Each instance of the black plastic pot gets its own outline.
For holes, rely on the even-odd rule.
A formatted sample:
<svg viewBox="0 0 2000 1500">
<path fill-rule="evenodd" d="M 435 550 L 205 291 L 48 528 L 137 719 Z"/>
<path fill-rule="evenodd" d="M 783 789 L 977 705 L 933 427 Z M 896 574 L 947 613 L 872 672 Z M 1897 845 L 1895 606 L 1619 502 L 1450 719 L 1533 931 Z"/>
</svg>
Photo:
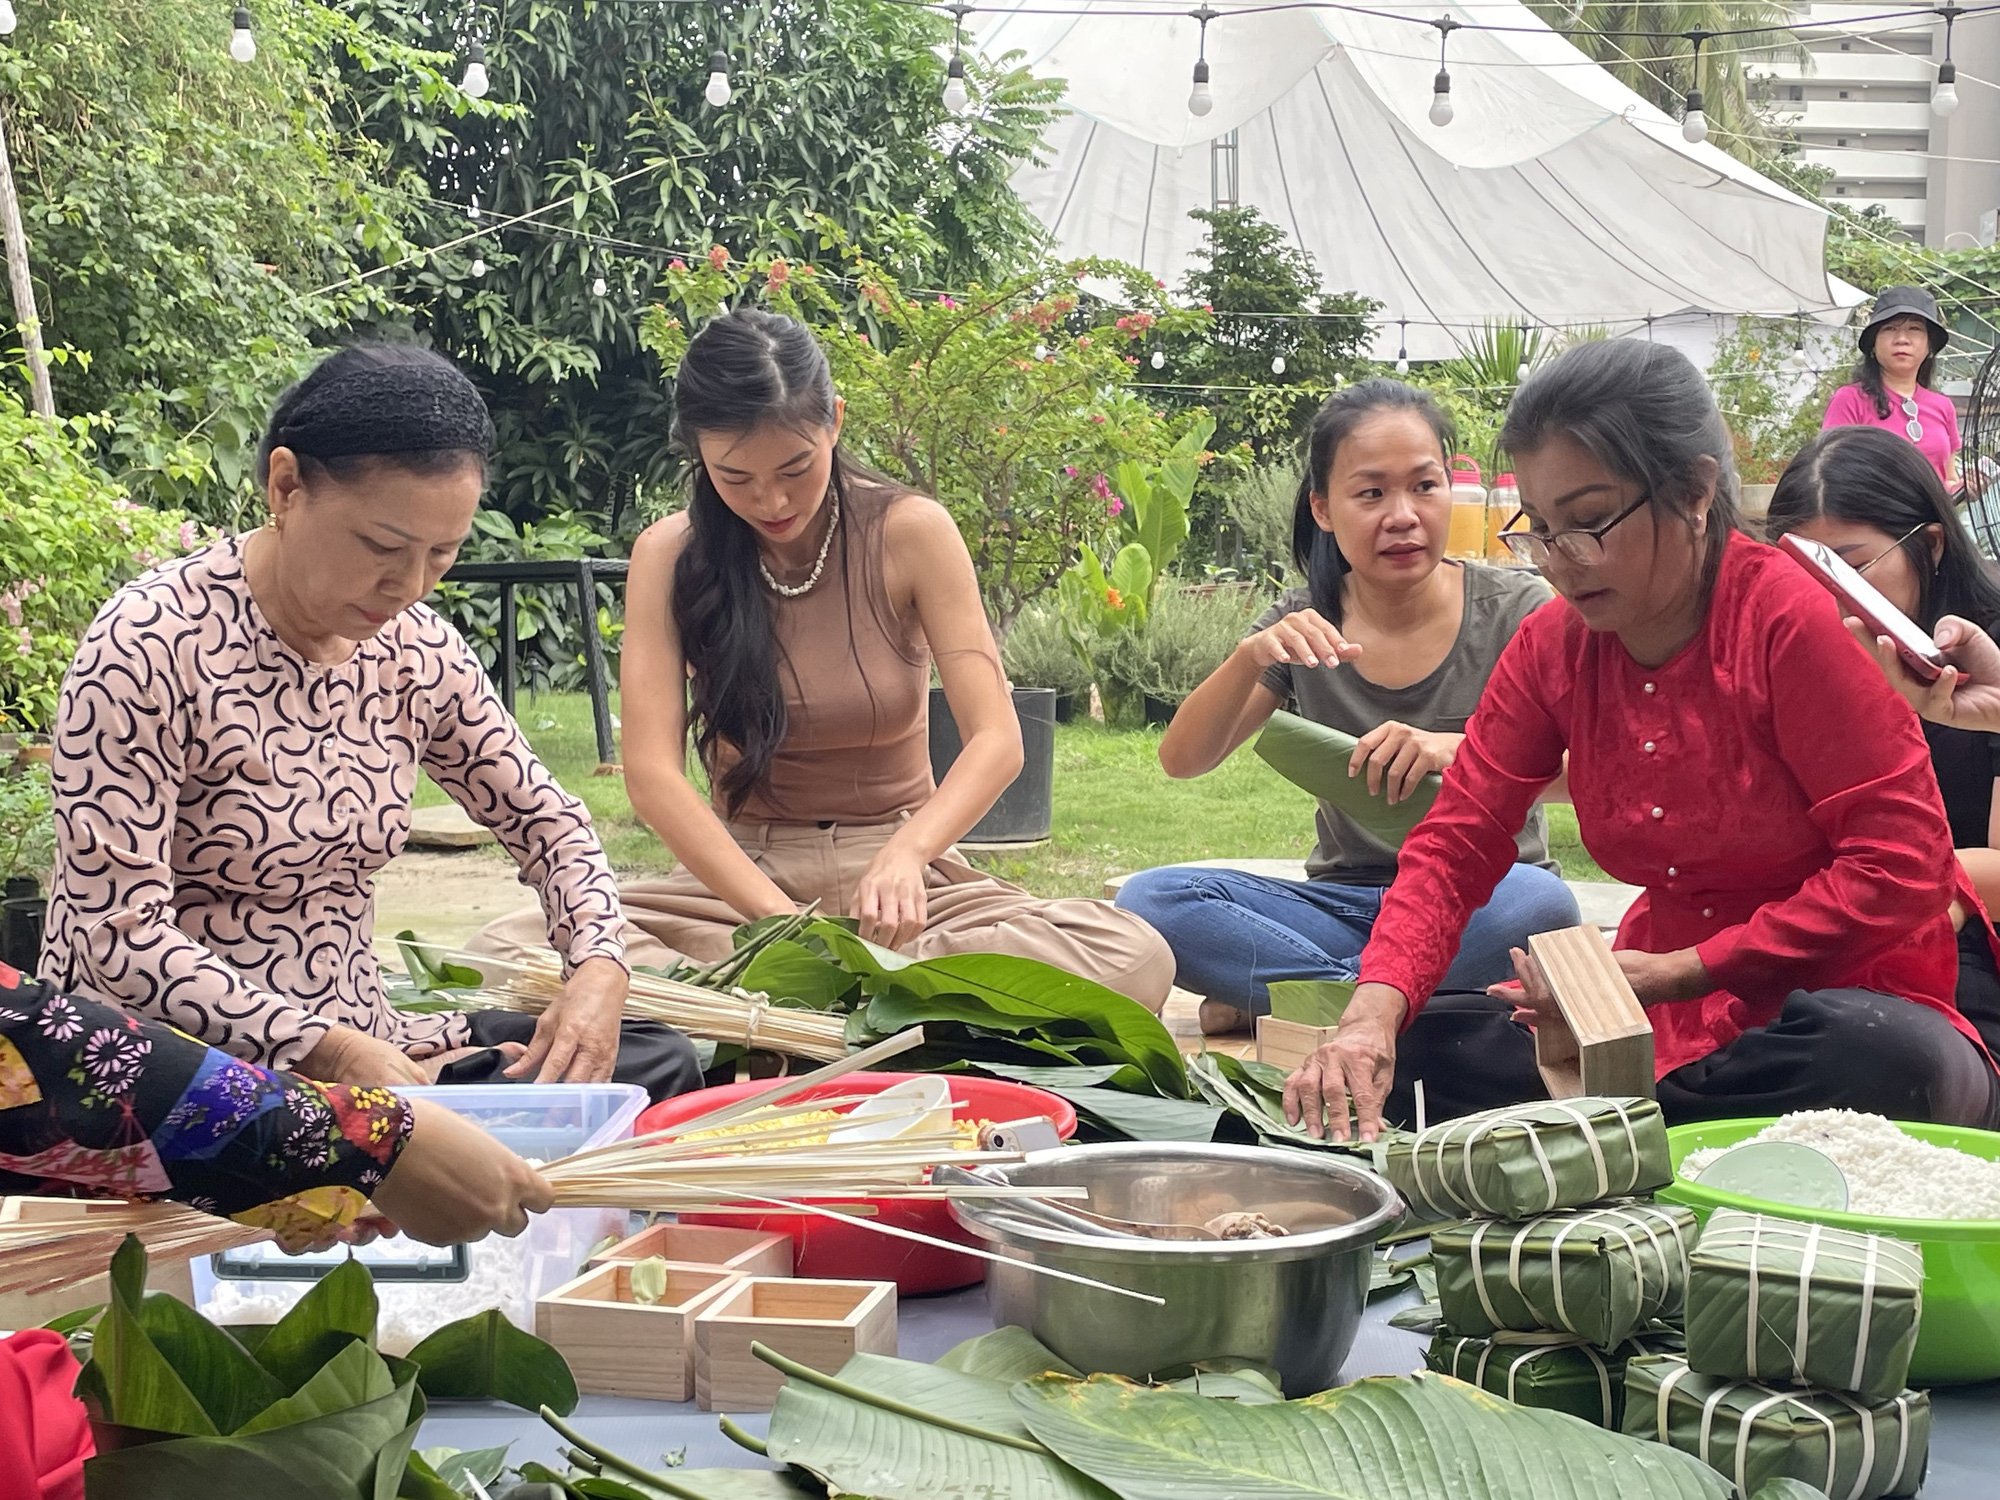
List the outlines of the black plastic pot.
<svg viewBox="0 0 2000 1500">
<path fill-rule="evenodd" d="M 1144 721 L 1147 726 L 1162 727 L 1170 724 L 1180 704 L 1146 693 L 1143 700 Z"/>
<path fill-rule="evenodd" d="M 1058 724 L 1068 724 L 1073 722 L 1088 694 L 1075 692 L 1058 692 L 1054 701 L 1054 722 Z"/>
<path fill-rule="evenodd" d="M 1024 761 L 1022 771 L 989 811 L 960 842 L 966 845 L 1001 845 L 1035 843 L 1049 839 L 1052 829 L 1052 794 L 1056 693 L 1052 688 L 1014 688 L 1012 696 L 1023 739 Z M 962 750 L 962 741 L 943 689 L 931 688 L 929 708 L 929 752 L 934 777 L 941 782 Z"/>
<path fill-rule="evenodd" d="M 38 896 L 18 896 L 0 901 L 0 963 L 26 974 L 33 974 L 38 964 L 47 904 L 46 900 Z"/>
</svg>

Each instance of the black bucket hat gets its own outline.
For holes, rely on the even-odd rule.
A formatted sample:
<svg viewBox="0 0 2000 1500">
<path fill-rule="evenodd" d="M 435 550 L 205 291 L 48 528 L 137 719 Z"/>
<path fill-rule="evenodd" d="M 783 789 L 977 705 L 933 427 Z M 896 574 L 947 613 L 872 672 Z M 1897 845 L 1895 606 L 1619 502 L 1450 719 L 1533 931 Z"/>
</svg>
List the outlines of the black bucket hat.
<svg viewBox="0 0 2000 1500">
<path fill-rule="evenodd" d="M 1883 289 L 1878 295 L 1872 311 L 1859 335 L 1858 344 L 1863 354 L 1872 354 L 1876 333 L 1882 324 L 1900 317 L 1917 315 L 1927 323 L 1931 338 L 1931 352 L 1935 354 L 1945 348 L 1949 339 L 1948 329 L 1941 323 L 1935 298 L 1928 290 L 1913 286 L 1894 286 Z"/>
</svg>

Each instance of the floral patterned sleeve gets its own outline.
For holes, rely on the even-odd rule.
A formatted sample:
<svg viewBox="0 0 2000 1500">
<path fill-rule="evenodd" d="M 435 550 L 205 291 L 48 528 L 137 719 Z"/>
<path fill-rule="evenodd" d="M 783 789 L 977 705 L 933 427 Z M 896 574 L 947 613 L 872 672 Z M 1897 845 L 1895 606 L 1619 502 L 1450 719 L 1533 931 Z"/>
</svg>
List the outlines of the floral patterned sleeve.
<svg viewBox="0 0 2000 1500">
<path fill-rule="evenodd" d="M 0 965 L 0 1193 L 135 1200 L 172 1199 L 205 1211 L 272 1228 L 349 1223 L 394 1164 L 413 1126 L 409 1105 L 390 1090 L 325 1085 L 257 1066 L 206 1046 L 166 1024 L 37 984 Z"/>
</svg>

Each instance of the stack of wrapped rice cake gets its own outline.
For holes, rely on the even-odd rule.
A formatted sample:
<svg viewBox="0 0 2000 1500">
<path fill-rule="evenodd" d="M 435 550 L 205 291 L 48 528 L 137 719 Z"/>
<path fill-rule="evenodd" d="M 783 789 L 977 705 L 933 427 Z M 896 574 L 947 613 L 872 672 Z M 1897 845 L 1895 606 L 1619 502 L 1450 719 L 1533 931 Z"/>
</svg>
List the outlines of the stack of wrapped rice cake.
<svg viewBox="0 0 2000 1500">
<path fill-rule="evenodd" d="M 1445 1122 L 1388 1149 L 1384 1170 L 1419 1215 L 1458 1219 L 1431 1234 L 1442 1322 L 1425 1357 L 1429 1366 L 1521 1404 L 1563 1411 L 1608 1428 L 1620 1425 L 1629 1361 L 1679 1344 L 1672 1327 L 1682 1310 L 1696 1219 L 1687 1209 L 1644 1200 L 1673 1177 L 1659 1106 L 1646 1099 L 1581 1098 L 1513 1106 Z"/>
</svg>

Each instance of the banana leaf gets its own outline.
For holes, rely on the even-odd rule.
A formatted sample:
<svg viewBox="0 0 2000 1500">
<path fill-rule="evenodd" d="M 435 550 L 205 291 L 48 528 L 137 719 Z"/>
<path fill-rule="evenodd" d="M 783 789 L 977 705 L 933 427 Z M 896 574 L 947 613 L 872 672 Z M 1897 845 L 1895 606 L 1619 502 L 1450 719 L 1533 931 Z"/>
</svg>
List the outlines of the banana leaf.
<svg viewBox="0 0 2000 1500">
<path fill-rule="evenodd" d="M 1650 1099 L 1587 1097 L 1504 1106 L 1432 1125 L 1410 1138 L 1392 1141 L 1385 1154 L 1384 1173 L 1409 1203 L 1429 1207 L 1436 1216 L 1469 1215 L 1514 1219 L 1649 1193 L 1673 1180 L 1664 1123 L 1658 1104 Z"/>
<path fill-rule="evenodd" d="M 575 1410 L 579 1397 L 576 1381 L 564 1357 L 552 1346 L 516 1327 L 495 1309 L 438 1328 L 410 1351 L 409 1358 L 421 1368 L 421 1386 L 429 1399 L 493 1399 L 533 1412 L 545 1406 L 564 1416 Z"/>
<path fill-rule="evenodd" d="M 1268 986 L 1272 1016 L 1279 1019 L 1316 1027 L 1336 1026 L 1352 999 L 1357 985 L 1354 981 L 1307 980 L 1272 981 Z"/>
<path fill-rule="evenodd" d="M 1009 1324 L 960 1343 L 936 1361 L 937 1367 L 1010 1385 L 1047 1373 L 1081 1376 L 1081 1372 L 1053 1353 L 1024 1329 Z"/>
<path fill-rule="evenodd" d="M 1430 810 L 1443 783 L 1438 774 L 1425 775 L 1407 799 L 1392 805 L 1382 796 L 1369 794 L 1366 773 L 1350 776 L 1348 769 L 1358 738 L 1282 710 L 1274 712 L 1254 744 L 1255 752 L 1281 776 L 1347 817 L 1390 848 L 1397 848 Z"/>
</svg>

